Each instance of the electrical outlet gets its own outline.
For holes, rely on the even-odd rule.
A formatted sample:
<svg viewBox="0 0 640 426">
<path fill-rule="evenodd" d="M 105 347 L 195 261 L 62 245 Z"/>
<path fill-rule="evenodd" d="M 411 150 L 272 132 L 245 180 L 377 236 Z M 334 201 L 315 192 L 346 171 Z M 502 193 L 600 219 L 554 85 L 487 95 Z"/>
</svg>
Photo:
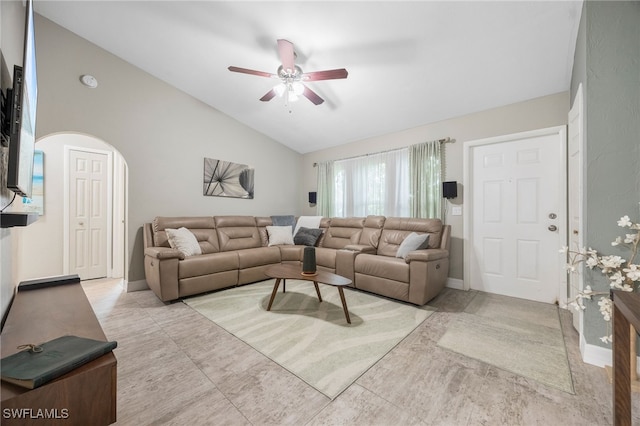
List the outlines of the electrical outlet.
<svg viewBox="0 0 640 426">
<path fill-rule="evenodd" d="M 462 214 L 462 206 L 453 206 L 451 211 L 451 215 L 454 216 L 461 216 Z"/>
</svg>

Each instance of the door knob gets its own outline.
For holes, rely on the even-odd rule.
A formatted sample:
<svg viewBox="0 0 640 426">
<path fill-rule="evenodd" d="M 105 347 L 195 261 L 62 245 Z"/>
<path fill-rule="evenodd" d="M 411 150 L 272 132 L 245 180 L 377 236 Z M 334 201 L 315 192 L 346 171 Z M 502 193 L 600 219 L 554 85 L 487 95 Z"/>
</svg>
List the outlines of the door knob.
<svg viewBox="0 0 640 426">
<path fill-rule="evenodd" d="M 554 225 L 550 225 L 548 228 L 549 231 L 553 231 L 552 232 L 557 230 L 557 227 Z"/>
</svg>

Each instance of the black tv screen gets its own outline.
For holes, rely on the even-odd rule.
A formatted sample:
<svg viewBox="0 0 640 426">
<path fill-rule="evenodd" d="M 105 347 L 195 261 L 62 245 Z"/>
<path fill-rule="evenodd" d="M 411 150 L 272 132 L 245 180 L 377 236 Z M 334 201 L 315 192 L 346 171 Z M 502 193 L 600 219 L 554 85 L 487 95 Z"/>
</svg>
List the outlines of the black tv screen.
<svg viewBox="0 0 640 426">
<path fill-rule="evenodd" d="M 32 188 L 33 161 L 35 146 L 36 113 L 37 105 L 37 82 L 34 23 L 34 16 L 32 0 L 27 0 L 26 9 L 23 65 L 14 67 L 13 102 L 10 130 L 7 178 L 7 187 L 14 192 L 25 197 L 31 197 Z"/>
</svg>

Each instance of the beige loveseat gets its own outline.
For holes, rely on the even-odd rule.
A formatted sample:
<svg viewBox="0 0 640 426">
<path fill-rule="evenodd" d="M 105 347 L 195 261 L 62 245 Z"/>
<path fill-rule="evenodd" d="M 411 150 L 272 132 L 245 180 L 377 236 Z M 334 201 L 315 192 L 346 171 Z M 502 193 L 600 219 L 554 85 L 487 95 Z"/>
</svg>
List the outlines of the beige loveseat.
<svg viewBox="0 0 640 426">
<path fill-rule="evenodd" d="M 237 216 L 157 217 L 151 223 L 146 223 L 143 228 L 146 282 L 160 299 L 165 302 L 196 294 L 269 279 L 263 271 L 274 263 L 301 263 L 304 245 L 281 245 L 269 246 L 267 227 L 272 225 L 271 217 Z M 398 218 L 378 216 L 345 218 L 323 218 L 319 224 L 323 232 L 316 244 L 316 258 L 318 269 L 326 270 L 351 279 L 355 288 L 419 305 L 423 305 L 438 294 L 446 284 L 449 262 L 450 228 L 437 219 Z M 188 256 L 169 246 L 166 229 L 175 229 L 185 227 L 194 234 L 203 254 Z M 405 237 L 414 232 L 418 234 L 429 234 L 428 248 L 409 252 L 405 258 L 395 256 Z"/>
</svg>

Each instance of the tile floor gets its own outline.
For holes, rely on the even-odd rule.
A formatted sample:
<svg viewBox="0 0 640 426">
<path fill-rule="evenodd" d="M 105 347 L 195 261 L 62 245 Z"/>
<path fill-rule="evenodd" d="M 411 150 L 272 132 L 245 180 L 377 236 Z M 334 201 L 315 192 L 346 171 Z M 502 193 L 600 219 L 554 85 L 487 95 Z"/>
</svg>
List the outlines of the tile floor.
<svg viewBox="0 0 640 426">
<path fill-rule="evenodd" d="M 611 425 L 611 391 L 604 370 L 584 363 L 580 359 L 577 333 L 572 329 L 570 314 L 564 311 L 561 317 L 576 393 L 571 395 L 441 348 L 436 345 L 448 326 L 470 301 L 475 293 L 446 289 L 430 303 L 437 311 L 338 397 L 332 401 L 281 367 L 182 303 L 164 304 L 149 290 L 125 294 L 118 280 L 84 281 L 83 286 L 108 338 L 119 342 L 115 352 L 118 362 L 118 425 L 433 425 Z M 633 394 L 634 424 L 640 424 L 640 395 Z"/>
</svg>

